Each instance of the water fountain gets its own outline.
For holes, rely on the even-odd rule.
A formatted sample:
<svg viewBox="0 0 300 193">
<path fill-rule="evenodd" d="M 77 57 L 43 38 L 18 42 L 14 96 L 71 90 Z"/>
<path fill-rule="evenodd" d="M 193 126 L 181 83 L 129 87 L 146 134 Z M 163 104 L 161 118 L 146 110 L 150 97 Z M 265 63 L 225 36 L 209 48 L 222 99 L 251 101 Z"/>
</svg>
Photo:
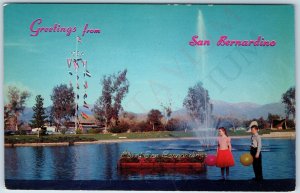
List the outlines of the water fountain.
<svg viewBox="0 0 300 193">
<path fill-rule="evenodd" d="M 209 100 L 208 102 L 206 97 L 204 97 L 205 108 L 204 117 L 204 121 L 196 120 L 192 125 L 193 130 L 198 139 L 201 146 L 206 148 L 207 149 L 216 145 L 216 138 L 217 134 L 216 129 L 211 127 L 211 111 L 212 111 Z M 198 46 L 196 49 L 196 56 L 197 66 L 201 68 L 199 69 L 200 73 L 200 77 L 203 84 L 204 85 L 208 85 L 205 82 L 206 70 L 205 72 L 206 56 L 206 47 L 204 46 Z M 202 11 L 199 9 L 198 11 L 196 28 L 197 26 L 197 35 L 200 39 L 204 40 L 207 39 L 206 34 L 206 29 L 205 25 L 204 18 Z"/>
</svg>

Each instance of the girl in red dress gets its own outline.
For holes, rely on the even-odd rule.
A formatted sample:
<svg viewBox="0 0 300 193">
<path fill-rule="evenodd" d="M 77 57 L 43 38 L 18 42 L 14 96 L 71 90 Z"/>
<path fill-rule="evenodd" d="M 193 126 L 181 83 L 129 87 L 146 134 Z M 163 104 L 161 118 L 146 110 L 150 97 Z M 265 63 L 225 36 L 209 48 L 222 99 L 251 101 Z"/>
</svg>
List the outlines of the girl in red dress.
<svg viewBox="0 0 300 193">
<path fill-rule="evenodd" d="M 218 144 L 217 151 L 216 166 L 221 168 L 221 174 L 223 179 L 225 179 L 224 173 L 226 168 L 226 177 L 230 176 L 229 175 L 229 167 L 234 166 L 235 163 L 234 162 L 233 156 L 231 152 L 232 149 L 231 144 L 231 139 L 228 137 L 226 129 L 224 127 L 220 127 L 219 130 Z"/>
</svg>

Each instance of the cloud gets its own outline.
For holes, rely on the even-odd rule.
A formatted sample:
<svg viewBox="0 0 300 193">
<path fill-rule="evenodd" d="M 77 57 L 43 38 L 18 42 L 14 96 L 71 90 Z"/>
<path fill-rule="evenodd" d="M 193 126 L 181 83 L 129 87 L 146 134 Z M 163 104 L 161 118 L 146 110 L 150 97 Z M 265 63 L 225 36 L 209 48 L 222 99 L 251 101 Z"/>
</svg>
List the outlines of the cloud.
<svg viewBox="0 0 300 193">
<path fill-rule="evenodd" d="M 32 53 L 38 53 L 41 51 L 36 47 L 37 46 L 33 44 L 20 41 L 21 42 L 10 42 L 4 43 L 4 49 L 7 48 L 12 48 L 14 49 L 19 48 L 25 51 Z"/>
</svg>

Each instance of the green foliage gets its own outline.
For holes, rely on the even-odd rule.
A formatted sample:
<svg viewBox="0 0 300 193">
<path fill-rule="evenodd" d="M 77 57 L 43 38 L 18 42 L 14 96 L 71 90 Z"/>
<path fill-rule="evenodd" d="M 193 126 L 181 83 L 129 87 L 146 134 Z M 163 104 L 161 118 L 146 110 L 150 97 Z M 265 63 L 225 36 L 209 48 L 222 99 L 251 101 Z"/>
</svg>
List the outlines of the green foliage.
<svg viewBox="0 0 300 193">
<path fill-rule="evenodd" d="M 100 133 L 103 131 L 101 129 L 95 128 L 91 128 L 93 129 L 88 129 L 87 132 L 89 134 L 95 134 Z"/>
<path fill-rule="evenodd" d="M 161 120 L 163 117 L 162 113 L 158 110 L 157 109 L 153 109 L 148 113 L 147 118 L 147 122 L 152 126 L 152 130 L 154 131 L 158 131 L 161 130 L 162 126 Z"/>
<path fill-rule="evenodd" d="M 82 130 L 78 128 L 77 128 L 75 132 L 77 133 L 75 134 L 82 134 Z"/>
<path fill-rule="evenodd" d="M 45 108 L 43 106 L 43 102 L 44 100 L 41 95 L 37 95 L 35 101 L 36 99 L 36 103 L 34 107 L 32 108 L 34 112 L 33 117 L 32 116 L 33 120 L 31 122 L 31 127 L 36 128 L 40 128 L 44 126 L 47 116 L 46 117 Z"/>
<path fill-rule="evenodd" d="M 126 151 L 121 154 L 119 161 L 122 163 L 137 163 L 141 162 L 148 163 L 155 163 L 153 162 L 163 163 L 203 163 L 206 157 L 206 153 L 198 153 L 198 152 L 179 154 L 143 154 L 145 153 L 135 154 L 131 153 L 131 152 Z"/>
<path fill-rule="evenodd" d="M 96 141 L 96 139 L 92 137 L 77 136 L 73 135 L 72 136 L 62 135 L 51 135 L 41 136 L 39 139 L 37 136 L 33 135 L 25 135 L 23 136 L 5 136 L 5 143 L 10 144 L 14 143 L 12 144 L 21 143 L 19 144 L 26 143 L 52 143 L 71 142 L 90 141 Z"/>
<path fill-rule="evenodd" d="M 285 106 L 286 110 L 285 111 L 288 118 L 291 114 L 295 120 L 296 112 L 296 104 L 295 95 L 296 95 L 295 91 L 295 87 L 292 87 L 288 89 L 282 96 L 282 102 Z"/>
<path fill-rule="evenodd" d="M 9 86 L 8 89 L 8 95 L 7 95 L 9 102 L 6 106 L 6 113 L 4 114 L 5 116 L 9 115 L 9 117 L 4 117 L 4 118 L 7 122 L 8 118 L 12 118 L 13 120 L 13 127 L 17 129 L 18 131 L 18 126 L 19 122 L 18 118 L 20 114 L 24 111 L 26 103 L 26 100 L 30 97 L 30 93 L 27 91 L 22 91 L 16 87 L 14 86 Z"/>
<path fill-rule="evenodd" d="M 96 102 L 93 109 L 95 117 L 98 121 L 106 126 L 106 127 L 118 125 L 119 121 L 119 114 L 122 109 L 123 109 L 121 103 L 124 98 L 128 92 L 129 86 L 129 82 L 127 78 L 126 79 L 127 69 L 125 69 L 125 70 L 112 75 L 104 76 L 101 82 L 102 86 L 102 91 L 101 95 Z"/>
<path fill-rule="evenodd" d="M 287 120 L 286 121 L 287 128 L 294 129 L 296 128 L 295 123 L 293 120 L 289 119 Z"/>
<path fill-rule="evenodd" d="M 73 116 L 74 116 L 75 112 L 76 105 L 75 104 L 75 94 L 73 90 L 73 87 L 69 87 L 65 84 L 61 84 L 61 85 L 54 87 L 52 92 L 51 99 L 53 103 L 51 111 L 51 116 L 54 120 L 56 123 L 58 127 L 65 124 L 65 122 L 70 121 Z"/>
<path fill-rule="evenodd" d="M 47 135 L 46 131 L 47 133 L 47 128 L 45 127 L 41 127 L 40 133 L 39 134 L 40 136 L 44 136 Z"/>
<path fill-rule="evenodd" d="M 165 127 L 167 131 L 172 131 L 179 130 L 181 129 L 180 120 L 173 118 L 171 118 L 167 123 Z"/>
<path fill-rule="evenodd" d="M 213 106 L 210 102 L 210 98 L 208 92 L 203 86 L 201 82 L 199 82 L 194 86 L 189 88 L 188 93 L 184 100 L 183 105 L 187 110 L 190 116 L 196 121 L 196 120 L 201 122 L 203 124 L 207 116 L 211 116 L 211 114 Z"/>
</svg>

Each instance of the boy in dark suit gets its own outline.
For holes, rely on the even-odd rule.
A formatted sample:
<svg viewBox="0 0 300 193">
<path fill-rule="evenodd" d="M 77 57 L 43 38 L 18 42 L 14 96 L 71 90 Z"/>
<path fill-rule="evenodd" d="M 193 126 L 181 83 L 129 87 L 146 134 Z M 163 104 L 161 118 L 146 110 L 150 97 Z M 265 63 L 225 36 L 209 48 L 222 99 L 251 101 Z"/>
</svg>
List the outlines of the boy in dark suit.
<svg viewBox="0 0 300 193">
<path fill-rule="evenodd" d="M 253 157 L 253 169 L 255 174 L 255 178 L 254 179 L 259 182 L 260 182 L 263 180 L 262 167 L 262 156 L 261 152 L 262 144 L 261 136 L 258 133 L 258 124 L 256 121 L 252 121 L 249 127 L 250 127 L 252 135 L 251 138 L 251 147 L 250 152 Z"/>
</svg>

